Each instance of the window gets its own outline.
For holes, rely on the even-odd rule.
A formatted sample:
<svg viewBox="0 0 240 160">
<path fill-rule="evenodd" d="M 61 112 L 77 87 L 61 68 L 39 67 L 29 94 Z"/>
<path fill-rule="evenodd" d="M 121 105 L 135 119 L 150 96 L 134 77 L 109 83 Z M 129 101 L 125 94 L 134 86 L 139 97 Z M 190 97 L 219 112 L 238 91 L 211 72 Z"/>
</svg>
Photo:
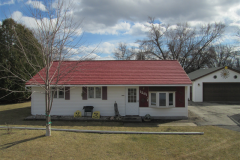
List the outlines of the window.
<svg viewBox="0 0 240 160">
<path fill-rule="evenodd" d="M 96 87 L 96 94 L 95 92 L 96 98 L 101 98 L 101 87 Z"/>
<path fill-rule="evenodd" d="M 57 91 L 53 86 L 52 90 L 52 94 L 53 98 L 57 98 Z"/>
<path fill-rule="evenodd" d="M 102 96 L 102 87 L 88 87 L 88 98 L 101 98 Z"/>
<path fill-rule="evenodd" d="M 159 106 L 166 106 L 166 93 L 159 93 Z"/>
<path fill-rule="evenodd" d="M 174 100 L 173 95 L 173 93 L 169 93 L 169 106 L 173 106 L 174 102 L 173 104 L 173 98 Z"/>
<path fill-rule="evenodd" d="M 94 87 L 88 87 L 88 97 L 90 98 L 94 98 Z"/>
<path fill-rule="evenodd" d="M 65 97 L 65 92 L 64 87 L 57 87 L 59 88 L 52 87 L 51 91 L 52 89 L 52 94 L 53 98 L 59 98 L 60 99 Z"/>
<path fill-rule="evenodd" d="M 151 107 L 163 108 L 170 107 L 174 107 L 175 105 L 175 92 L 151 92 L 149 93 L 150 97 L 149 96 L 150 100 L 149 105 Z"/>
<path fill-rule="evenodd" d="M 151 93 L 151 104 L 152 106 L 156 106 L 156 93 Z"/>
<path fill-rule="evenodd" d="M 129 88 L 128 91 L 128 102 L 131 103 L 136 103 L 137 95 L 137 89 L 135 88 Z"/>
</svg>

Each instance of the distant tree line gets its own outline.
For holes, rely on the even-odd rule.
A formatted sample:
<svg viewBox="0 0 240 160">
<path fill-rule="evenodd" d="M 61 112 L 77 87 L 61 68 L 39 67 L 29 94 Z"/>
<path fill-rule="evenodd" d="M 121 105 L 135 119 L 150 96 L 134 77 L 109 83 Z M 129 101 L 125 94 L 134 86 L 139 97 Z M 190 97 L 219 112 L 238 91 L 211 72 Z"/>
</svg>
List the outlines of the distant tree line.
<svg viewBox="0 0 240 160">
<path fill-rule="evenodd" d="M 149 21 L 147 26 L 149 30 L 146 39 L 140 40 L 136 40 L 140 47 L 134 48 L 129 48 L 126 43 L 119 43 L 119 46 L 115 49 L 114 54 L 114 58 L 118 60 L 178 60 L 181 65 L 187 73 L 191 72 L 198 69 L 205 67 L 217 67 L 222 66 L 239 67 L 239 60 L 236 56 L 236 52 L 233 51 L 233 47 L 229 45 L 225 45 L 216 43 L 221 39 L 224 33 L 225 27 L 223 23 L 208 24 L 195 28 L 191 27 L 188 23 L 180 23 L 172 27 L 158 23 L 156 25 L 154 18 L 149 17 Z"/>
</svg>

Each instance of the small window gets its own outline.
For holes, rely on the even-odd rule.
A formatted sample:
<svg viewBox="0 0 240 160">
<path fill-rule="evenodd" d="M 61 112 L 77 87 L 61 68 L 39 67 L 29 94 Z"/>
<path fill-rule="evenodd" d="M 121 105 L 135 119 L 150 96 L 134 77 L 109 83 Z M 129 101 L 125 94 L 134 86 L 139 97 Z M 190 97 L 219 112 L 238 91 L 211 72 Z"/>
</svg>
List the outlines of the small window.
<svg viewBox="0 0 240 160">
<path fill-rule="evenodd" d="M 159 106 L 166 106 L 166 93 L 159 93 Z"/>
<path fill-rule="evenodd" d="M 215 74 L 213 78 L 216 79 L 217 77 Z"/>
<path fill-rule="evenodd" d="M 57 98 L 57 88 L 56 90 L 53 86 L 52 90 L 52 94 L 53 98 Z"/>
<path fill-rule="evenodd" d="M 96 87 L 96 98 L 101 98 L 101 87 Z"/>
<path fill-rule="evenodd" d="M 102 96 L 102 87 L 88 87 L 88 98 L 101 98 Z"/>
<path fill-rule="evenodd" d="M 58 92 L 59 98 L 64 98 L 64 88 L 59 88 Z"/>
<path fill-rule="evenodd" d="M 135 103 L 137 98 L 137 92 L 135 91 L 138 91 L 134 88 L 129 88 L 128 91 L 128 102 L 131 103 Z"/>
<path fill-rule="evenodd" d="M 234 79 L 237 79 L 237 75 L 236 76 L 235 74 Z"/>
<path fill-rule="evenodd" d="M 59 88 L 52 87 L 51 90 L 53 98 L 64 98 L 65 94 L 65 92 L 64 87 L 57 87 Z"/>
<path fill-rule="evenodd" d="M 151 104 L 152 106 L 156 106 L 156 93 L 151 93 Z"/>
<path fill-rule="evenodd" d="M 88 87 L 88 97 L 90 98 L 94 98 L 94 87 Z"/>
<path fill-rule="evenodd" d="M 169 93 L 169 106 L 173 106 L 173 93 Z"/>
</svg>

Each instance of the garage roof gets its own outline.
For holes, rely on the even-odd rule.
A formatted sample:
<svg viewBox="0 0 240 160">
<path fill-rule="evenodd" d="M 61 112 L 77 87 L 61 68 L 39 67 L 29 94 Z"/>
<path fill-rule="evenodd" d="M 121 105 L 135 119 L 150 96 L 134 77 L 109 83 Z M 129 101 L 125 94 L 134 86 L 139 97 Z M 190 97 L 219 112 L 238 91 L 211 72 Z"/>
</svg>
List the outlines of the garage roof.
<svg viewBox="0 0 240 160">
<path fill-rule="evenodd" d="M 204 69 L 200 69 L 190 73 L 188 75 L 191 80 L 194 81 L 200 78 L 212 73 L 222 69 L 225 67 L 214 67 L 212 68 Z M 228 69 L 230 69 L 234 71 L 239 73 L 239 71 L 231 68 L 229 66 Z"/>
<path fill-rule="evenodd" d="M 52 85 L 56 84 L 63 85 L 189 85 L 193 84 L 177 60 L 163 60 L 129 61 L 119 61 L 114 60 L 110 61 L 81 61 L 83 62 L 75 61 L 65 61 L 60 63 L 54 61 L 50 70 L 51 77 L 53 77 Z M 45 68 L 44 68 L 30 80 L 25 85 L 33 85 L 44 84 L 43 80 L 45 76 Z M 56 74 L 54 77 L 54 74 L 60 65 L 60 76 L 57 81 Z M 42 80 L 41 75 L 43 78 Z"/>
</svg>

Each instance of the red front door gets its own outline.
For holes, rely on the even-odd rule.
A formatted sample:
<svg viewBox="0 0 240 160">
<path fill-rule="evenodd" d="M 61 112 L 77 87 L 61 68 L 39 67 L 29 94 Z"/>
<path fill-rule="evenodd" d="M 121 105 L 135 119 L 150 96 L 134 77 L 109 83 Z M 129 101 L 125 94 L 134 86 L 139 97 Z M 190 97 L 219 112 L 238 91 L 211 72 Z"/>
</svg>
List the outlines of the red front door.
<svg viewBox="0 0 240 160">
<path fill-rule="evenodd" d="M 148 87 L 139 87 L 139 107 L 148 107 L 148 91 L 149 91 Z"/>
</svg>

